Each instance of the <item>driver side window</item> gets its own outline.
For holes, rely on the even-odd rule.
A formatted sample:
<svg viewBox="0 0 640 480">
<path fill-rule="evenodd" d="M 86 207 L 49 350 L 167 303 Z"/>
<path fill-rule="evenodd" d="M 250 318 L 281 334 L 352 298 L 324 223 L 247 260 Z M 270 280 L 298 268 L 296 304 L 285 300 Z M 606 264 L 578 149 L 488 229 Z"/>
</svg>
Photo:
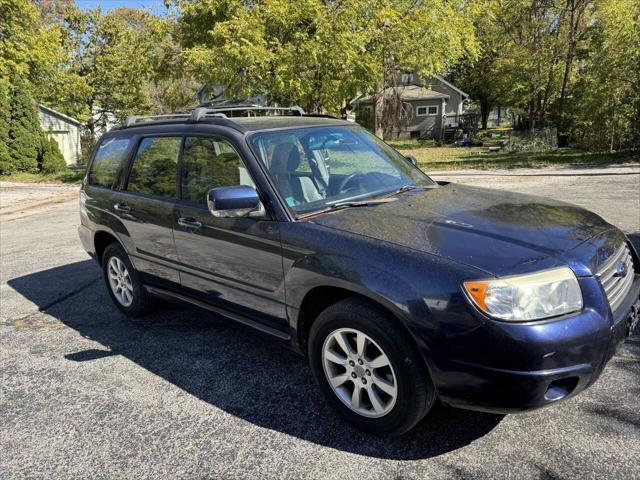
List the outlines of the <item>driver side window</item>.
<svg viewBox="0 0 640 480">
<path fill-rule="evenodd" d="M 181 199 L 206 206 L 207 200 L 207 194 L 210 189 L 220 187 L 244 185 L 254 187 L 255 185 L 243 161 L 232 145 L 224 139 L 209 137 L 187 137 L 184 144 L 182 176 L 181 181 Z"/>
</svg>

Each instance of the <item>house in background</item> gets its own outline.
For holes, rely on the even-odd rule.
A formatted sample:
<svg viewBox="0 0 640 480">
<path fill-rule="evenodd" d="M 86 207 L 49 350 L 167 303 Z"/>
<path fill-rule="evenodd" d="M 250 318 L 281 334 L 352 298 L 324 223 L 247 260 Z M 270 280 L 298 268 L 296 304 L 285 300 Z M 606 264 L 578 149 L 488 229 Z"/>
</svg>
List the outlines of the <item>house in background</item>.
<svg viewBox="0 0 640 480">
<path fill-rule="evenodd" d="M 80 121 L 38 103 L 38 115 L 41 127 L 47 136 L 55 139 L 65 160 L 68 165 L 74 165 L 79 162 L 81 155 L 81 144 L 80 135 L 82 125 Z"/>
<path fill-rule="evenodd" d="M 384 92 L 385 97 L 399 95 L 405 108 L 406 113 L 401 124 L 400 131 L 388 132 L 389 136 L 401 139 L 414 138 L 444 138 L 446 129 L 454 129 L 460 127 L 469 96 L 464 92 L 439 76 L 421 78 L 416 72 L 400 74 L 394 87 L 388 87 Z M 368 128 L 373 128 L 373 96 L 363 95 L 351 101 L 356 113 L 356 121 Z"/>
</svg>

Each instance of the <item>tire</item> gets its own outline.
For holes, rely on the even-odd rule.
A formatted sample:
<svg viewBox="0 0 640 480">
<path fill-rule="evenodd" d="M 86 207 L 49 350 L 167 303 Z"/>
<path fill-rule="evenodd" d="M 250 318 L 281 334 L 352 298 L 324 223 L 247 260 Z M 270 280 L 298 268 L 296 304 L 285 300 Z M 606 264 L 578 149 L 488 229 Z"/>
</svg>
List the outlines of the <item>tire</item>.
<svg viewBox="0 0 640 480">
<path fill-rule="evenodd" d="M 113 302 L 119 310 L 129 317 L 135 318 L 143 316 L 148 312 L 150 304 L 149 297 L 140 280 L 140 276 L 133 266 L 128 256 L 120 244 L 116 243 L 112 243 L 106 247 L 102 259 L 103 274 L 106 286 Z M 122 270 L 118 268 L 122 281 L 115 281 L 123 286 L 123 288 L 130 292 L 130 296 L 124 296 L 131 301 L 123 301 L 123 295 L 117 293 L 117 289 L 113 287 L 110 278 L 110 269 L 112 274 L 116 266 L 122 266 L 127 275 L 122 275 Z"/>
<path fill-rule="evenodd" d="M 347 298 L 329 307 L 321 313 L 313 324 L 309 336 L 308 356 L 313 374 L 328 402 L 348 421 L 357 427 L 370 433 L 385 435 L 401 435 L 413 428 L 430 410 L 436 399 L 435 389 L 425 364 L 407 333 L 389 313 L 373 304 L 359 298 Z M 358 355 L 357 338 L 359 334 L 364 334 L 364 355 Z M 347 342 L 351 353 L 346 355 L 339 338 Z M 389 366 L 378 367 L 384 363 L 379 353 L 386 355 Z M 330 376 L 336 384 L 345 381 L 337 387 L 330 385 Z M 353 394 L 357 385 L 361 393 Z M 356 366 L 361 359 L 362 363 L 360 370 Z"/>
</svg>

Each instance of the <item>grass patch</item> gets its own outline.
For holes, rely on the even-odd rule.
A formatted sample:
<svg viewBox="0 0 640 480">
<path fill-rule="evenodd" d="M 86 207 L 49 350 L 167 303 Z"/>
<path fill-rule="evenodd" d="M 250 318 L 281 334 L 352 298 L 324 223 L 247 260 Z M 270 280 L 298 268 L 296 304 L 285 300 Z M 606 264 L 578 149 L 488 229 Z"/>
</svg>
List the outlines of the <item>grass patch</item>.
<svg viewBox="0 0 640 480">
<path fill-rule="evenodd" d="M 405 155 L 413 155 L 417 160 L 420 166 L 426 169 L 450 170 L 459 169 L 529 168 L 563 165 L 599 165 L 621 163 L 636 162 L 640 163 L 640 152 L 628 151 L 611 153 L 607 152 L 587 152 L 575 150 L 557 150 L 541 152 L 488 152 L 487 147 L 434 147 L 430 148 L 423 148 L 397 149 Z"/>
<path fill-rule="evenodd" d="M 54 174 L 29 173 L 27 172 L 17 172 L 7 175 L 0 175 L 0 181 L 28 183 L 80 183 L 85 175 L 84 169 L 67 169 L 66 171 Z"/>
<path fill-rule="evenodd" d="M 397 140 L 385 141 L 390 145 L 399 150 L 418 149 L 436 146 L 436 139 L 408 139 L 406 140 Z"/>
</svg>

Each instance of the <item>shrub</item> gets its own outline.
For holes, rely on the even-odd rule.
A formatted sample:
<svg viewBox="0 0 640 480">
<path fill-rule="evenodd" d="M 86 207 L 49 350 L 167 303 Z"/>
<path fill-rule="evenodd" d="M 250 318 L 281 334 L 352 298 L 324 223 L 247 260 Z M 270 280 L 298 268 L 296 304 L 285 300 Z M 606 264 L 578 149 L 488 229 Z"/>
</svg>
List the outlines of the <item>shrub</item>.
<svg viewBox="0 0 640 480">
<path fill-rule="evenodd" d="M 40 166 L 40 170 L 44 173 L 56 173 L 64 171 L 67 167 L 66 162 L 59 148 L 57 141 L 52 137 L 49 138 L 43 137 L 42 143 L 43 145 Z"/>
<path fill-rule="evenodd" d="M 10 103 L 10 99 L 9 84 L 8 80 L 0 78 L 0 174 L 10 173 L 11 169 L 11 159 L 8 146 L 9 140 Z"/>
<path fill-rule="evenodd" d="M 38 119 L 36 105 L 32 98 L 26 81 L 20 80 L 12 85 L 10 99 L 11 119 L 8 130 L 8 148 L 11 159 L 9 172 L 14 170 L 32 172 L 36 172 L 38 168 L 38 159 L 40 151 L 42 133 Z"/>
<path fill-rule="evenodd" d="M 558 148 L 557 139 L 557 130 L 554 128 L 545 128 L 531 132 L 513 132 L 509 139 L 508 150 L 514 152 L 540 152 L 557 149 Z"/>
</svg>

